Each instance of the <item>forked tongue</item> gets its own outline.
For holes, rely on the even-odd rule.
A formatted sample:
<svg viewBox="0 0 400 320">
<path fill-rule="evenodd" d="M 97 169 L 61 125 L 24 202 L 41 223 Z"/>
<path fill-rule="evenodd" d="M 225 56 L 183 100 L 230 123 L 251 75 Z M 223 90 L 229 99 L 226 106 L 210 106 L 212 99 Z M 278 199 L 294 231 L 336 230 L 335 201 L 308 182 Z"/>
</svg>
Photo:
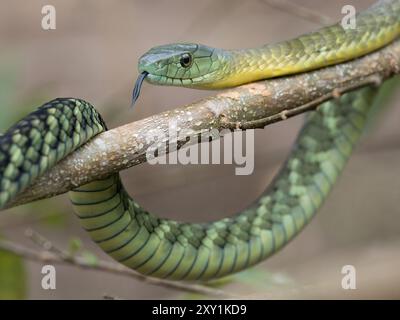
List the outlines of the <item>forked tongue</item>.
<svg viewBox="0 0 400 320">
<path fill-rule="evenodd" d="M 142 84 L 144 80 L 148 74 L 148 72 L 144 71 L 143 72 L 139 74 L 138 78 L 136 81 L 132 94 L 132 99 L 131 103 L 130 108 L 133 108 L 134 106 L 134 105 L 139 97 Z"/>
</svg>

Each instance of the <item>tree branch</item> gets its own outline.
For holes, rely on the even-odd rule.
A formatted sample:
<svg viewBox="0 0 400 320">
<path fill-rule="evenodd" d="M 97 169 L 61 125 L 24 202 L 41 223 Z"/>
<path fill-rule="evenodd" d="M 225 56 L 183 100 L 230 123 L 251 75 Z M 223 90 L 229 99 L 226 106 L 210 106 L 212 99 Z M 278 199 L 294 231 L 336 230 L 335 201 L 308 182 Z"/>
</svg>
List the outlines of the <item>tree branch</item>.
<svg viewBox="0 0 400 320">
<path fill-rule="evenodd" d="M 60 194 L 91 181 L 101 178 L 146 161 L 146 152 L 159 142 L 155 136 L 155 132 L 162 132 L 166 138 L 166 143 L 170 143 L 168 133 L 171 122 L 184 133 L 186 137 L 193 138 L 214 129 L 250 129 L 263 127 L 274 122 L 284 120 L 291 116 L 316 108 L 321 102 L 358 87 L 379 82 L 400 73 L 400 39 L 373 53 L 349 62 L 297 75 L 277 78 L 253 83 L 227 90 L 194 103 L 152 116 L 105 132 L 97 136 L 78 150 L 67 157 L 40 178 L 27 190 L 16 198 L 8 207 L 10 207 Z M 178 149 L 187 142 L 187 138 L 179 138 Z"/>
<path fill-rule="evenodd" d="M 222 298 L 240 298 L 240 296 L 217 289 L 197 284 L 172 281 L 144 276 L 120 264 L 101 260 L 96 261 L 96 263 L 90 262 L 82 256 L 73 256 L 64 254 L 64 250 L 56 248 L 47 239 L 46 242 L 51 248 L 38 251 L 6 240 L 0 240 L 0 250 L 4 250 L 15 254 L 24 258 L 42 263 L 48 263 L 74 266 L 83 269 L 101 271 L 128 277 L 150 284 L 164 287 L 175 290 L 193 293 Z"/>
</svg>

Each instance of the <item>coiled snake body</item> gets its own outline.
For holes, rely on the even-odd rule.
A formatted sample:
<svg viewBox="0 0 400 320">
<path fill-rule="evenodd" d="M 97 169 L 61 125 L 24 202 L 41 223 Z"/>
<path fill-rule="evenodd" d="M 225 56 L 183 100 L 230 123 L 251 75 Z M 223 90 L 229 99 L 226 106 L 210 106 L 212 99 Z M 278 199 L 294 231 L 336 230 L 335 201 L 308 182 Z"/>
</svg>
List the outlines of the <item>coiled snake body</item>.
<svg viewBox="0 0 400 320">
<path fill-rule="evenodd" d="M 75 211 L 83 227 L 103 250 L 119 262 L 146 275 L 179 280 L 201 280 L 220 277 L 236 272 L 262 261 L 287 243 L 311 220 L 335 183 L 363 129 L 374 93 L 372 89 L 364 88 L 322 105 L 308 117 L 286 162 L 272 183 L 253 205 L 236 216 L 209 223 L 192 224 L 157 218 L 145 210 L 126 193 L 118 174 L 82 186 L 69 193 Z M 252 81 L 314 69 L 358 57 L 385 45 L 400 35 L 400 1 L 378 1 L 378 3 L 357 16 L 357 28 L 345 30 L 338 24 L 292 40 L 255 49 L 237 50 L 222 50 L 195 44 L 179 44 L 156 47 L 147 52 L 139 61 L 139 70 L 150 83 L 201 88 L 224 88 Z M 48 102 L 13 126 L 0 139 L 0 208 L 29 186 L 32 181 L 70 153 L 106 128 L 101 117 L 89 103 L 76 98 L 60 98 Z"/>
</svg>

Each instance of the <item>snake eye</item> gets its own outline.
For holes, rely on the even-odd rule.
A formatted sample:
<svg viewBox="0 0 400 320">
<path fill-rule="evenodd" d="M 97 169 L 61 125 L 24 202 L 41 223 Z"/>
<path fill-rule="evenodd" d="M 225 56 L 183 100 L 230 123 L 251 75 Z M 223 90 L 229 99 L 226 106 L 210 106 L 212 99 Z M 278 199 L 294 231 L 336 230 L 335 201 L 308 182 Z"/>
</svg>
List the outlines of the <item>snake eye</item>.
<svg viewBox="0 0 400 320">
<path fill-rule="evenodd" d="M 186 53 L 182 54 L 182 55 L 180 59 L 180 63 L 182 67 L 187 68 L 191 66 L 192 62 L 192 57 L 189 53 Z"/>
</svg>

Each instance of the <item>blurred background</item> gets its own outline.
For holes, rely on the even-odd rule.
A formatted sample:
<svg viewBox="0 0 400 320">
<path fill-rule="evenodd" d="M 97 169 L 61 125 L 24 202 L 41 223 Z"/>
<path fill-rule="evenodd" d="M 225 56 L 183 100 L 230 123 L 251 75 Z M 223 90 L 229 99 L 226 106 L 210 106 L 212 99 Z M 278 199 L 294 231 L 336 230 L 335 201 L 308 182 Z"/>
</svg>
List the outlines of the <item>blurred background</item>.
<svg viewBox="0 0 400 320">
<path fill-rule="evenodd" d="M 140 55 L 155 45 L 183 41 L 197 42 L 223 48 L 253 47 L 293 37 L 318 28 L 318 24 L 270 5 L 265 0 L 209 0 L 195 1 L 175 0 L 117 1 L 42 1 L 2 0 L 0 7 L 0 131 L 4 131 L 13 123 L 43 103 L 56 97 L 80 97 L 95 105 L 111 128 L 189 103 L 211 94 L 206 91 L 144 85 L 140 99 L 133 110 L 128 109 L 132 87 L 137 76 L 136 64 Z M 308 227 L 282 251 L 255 267 L 231 277 L 222 283 L 215 283 L 222 289 L 252 298 L 400 298 L 400 132 L 398 124 L 400 119 L 400 82 L 396 90 L 379 110 L 326 203 Z M 188 221 L 207 221 L 232 215 L 247 206 L 263 191 L 286 156 L 302 122 L 302 116 L 256 131 L 255 172 L 248 176 L 236 176 L 233 165 L 140 165 L 122 172 L 123 179 L 131 195 L 146 208 L 159 216 Z M 85 298 L 102 299 L 105 294 L 129 299 L 152 298 L 191 298 L 196 296 L 165 288 L 151 285 L 126 277 L 98 271 L 83 270 L 73 266 L 56 266 L 57 275 L 56 290 L 43 290 L 41 284 L 43 263 L 22 260 L 0 251 L 0 298 L 59 299 Z M 3 238 L 33 249 L 38 249 L 26 235 L 26 229 L 31 228 L 52 241 L 57 247 L 81 252 L 89 257 L 112 261 L 97 248 L 78 224 L 66 194 L 57 197 L 2 212 L 0 216 L 0 233 Z M 337 21 L 341 16 L 340 9 L 350 1 L 292 0 L 298 4 Z M 357 273 L 357 290 L 341 289 L 342 265 L 355 265 Z M 41 27 L 42 7 L 49 4 L 56 7 L 56 30 L 44 31 Z M 354 0 L 350 2 L 360 11 L 374 2 Z"/>
</svg>

